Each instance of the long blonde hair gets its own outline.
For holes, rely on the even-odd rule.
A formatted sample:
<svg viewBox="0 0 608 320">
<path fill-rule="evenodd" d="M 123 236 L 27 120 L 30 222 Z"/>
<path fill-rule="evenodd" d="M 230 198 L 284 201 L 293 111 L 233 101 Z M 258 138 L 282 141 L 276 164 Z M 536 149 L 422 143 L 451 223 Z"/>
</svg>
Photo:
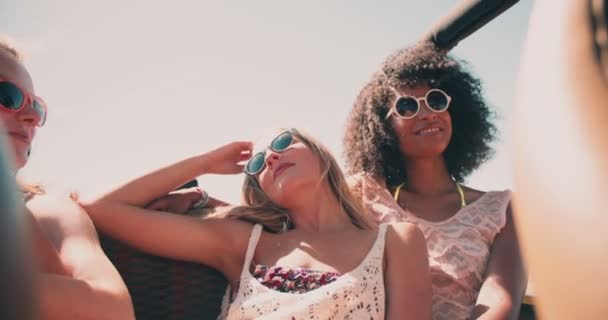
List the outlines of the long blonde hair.
<svg viewBox="0 0 608 320">
<path fill-rule="evenodd" d="M 211 215 L 211 217 L 221 217 L 241 220 L 256 224 L 261 224 L 268 232 L 281 233 L 293 228 L 288 210 L 277 205 L 265 194 L 254 177 L 246 176 L 242 190 L 243 205 L 233 207 L 223 212 Z M 353 225 L 361 229 L 367 229 L 372 228 L 373 224 L 364 212 L 362 204 L 354 195 L 347 184 L 345 177 L 336 160 L 327 148 L 311 137 L 296 130 L 291 129 L 294 136 L 311 149 L 320 160 L 323 174 L 321 175 L 320 182 L 327 181 L 332 193 L 338 200 L 342 208 L 348 216 Z"/>
</svg>

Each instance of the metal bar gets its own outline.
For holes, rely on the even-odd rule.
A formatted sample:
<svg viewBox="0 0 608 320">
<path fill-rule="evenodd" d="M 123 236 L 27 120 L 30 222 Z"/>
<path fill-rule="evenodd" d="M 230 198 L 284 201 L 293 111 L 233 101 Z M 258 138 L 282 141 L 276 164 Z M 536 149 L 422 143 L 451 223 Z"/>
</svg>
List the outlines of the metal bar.
<svg viewBox="0 0 608 320">
<path fill-rule="evenodd" d="M 463 0 L 445 16 L 436 23 L 423 38 L 422 41 L 432 42 L 440 50 L 444 50 L 448 51 L 453 48 L 463 39 L 470 35 L 519 1 L 520 0 Z"/>
</svg>

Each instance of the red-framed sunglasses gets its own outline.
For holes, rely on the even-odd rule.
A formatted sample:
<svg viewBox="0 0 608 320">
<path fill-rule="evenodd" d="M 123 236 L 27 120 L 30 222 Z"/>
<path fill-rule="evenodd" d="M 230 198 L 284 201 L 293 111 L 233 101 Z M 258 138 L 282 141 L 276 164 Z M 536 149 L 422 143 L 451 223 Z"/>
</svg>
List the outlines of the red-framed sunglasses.
<svg viewBox="0 0 608 320">
<path fill-rule="evenodd" d="M 22 110 L 27 106 L 31 104 L 32 108 L 35 110 L 39 117 L 39 119 L 36 125 L 41 127 L 45 124 L 47 115 L 47 107 L 45 102 L 39 97 L 31 94 L 24 90 L 16 84 L 10 81 L 0 78 L 0 106 L 3 110 L 16 113 Z"/>
</svg>

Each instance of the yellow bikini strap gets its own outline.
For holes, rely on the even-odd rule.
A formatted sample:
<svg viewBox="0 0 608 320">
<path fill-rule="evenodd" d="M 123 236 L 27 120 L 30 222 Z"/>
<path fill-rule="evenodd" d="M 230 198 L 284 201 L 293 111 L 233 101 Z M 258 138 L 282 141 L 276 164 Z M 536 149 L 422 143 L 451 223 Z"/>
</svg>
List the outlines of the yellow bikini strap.
<svg viewBox="0 0 608 320">
<path fill-rule="evenodd" d="M 461 201 L 461 208 L 464 208 L 466 206 L 466 202 L 463 190 L 460 184 L 458 183 L 456 183 L 457 190 L 459 194 Z"/>
<path fill-rule="evenodd" d="M 466 206 L 466 202 L 463 190 L 460 184 L 458 183 L 456 183 L 456 187 L 460 197 L 461 203 L 461 208 L 463 208 Z M 394 195 L 394 199 L 397 203 L 402 187 L 406 184 L 405 183 L 401 183 L 396 189 Z"/>
<path fill-rule="evenodd" d="M 399 185 L 396 189 L 394 195 L 394 200 L 398 202 L 398 197 L 399 199 L 400 192 L 402 188 L 405 184 L 406 183 L 403 183 Z"/>
</svg>

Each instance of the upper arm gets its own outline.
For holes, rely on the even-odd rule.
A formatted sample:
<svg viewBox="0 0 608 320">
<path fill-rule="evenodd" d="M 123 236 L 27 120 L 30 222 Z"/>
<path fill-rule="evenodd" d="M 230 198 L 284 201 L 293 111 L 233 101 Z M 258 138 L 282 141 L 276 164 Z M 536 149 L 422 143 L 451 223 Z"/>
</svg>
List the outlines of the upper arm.
<svg viewBox="0 0 608 320">
<path fill-rule="evenodd" d="M 236 220 L 226 219 L 203 219 L 187 216 L 171 214 L 108 201 L 101 201 L 83 205 L 97 226 L 106 233 L 139 249 L 155 255 L 206 264 L 219 270 L 226 274 L 228 266 L 232 266 L 236 262 L 242 260 L 247 245 L 248 235 L 252 228 L 251 224 Z"/>
<path fill-rule="evenodd" d="M 62 263 L 72 277 L 82 280 L 94 281 L 119 293 L 128 294 L 120 276 L 101 248 L 96 231 L 91 221 L 83 210 L 72 201 L 55 199 L 50 197 L 40 197 L 40 199 L 29 201 L 28 206 L 41 228 L 48 237 L 59 254 Z"/>
<path fill-rule="evenodd" d="M 432 309 L 432 293 L 426 242 L 423 234 L 416 226 L 410 223 L 396 223 L 388 227 L 386 238 L 386 254 L 385 285 L 386 291 L 387 319 L 401 319 L 406 314 L 413 319 L 431 319 Z"/>
<path fill-rule="evenodd" d="M 40 224 L 29 209 L 24 211 L 27 223 L 27 227 L 32 256 L 36 272 L 40 272 L 65 275 L 70 275 L 60 258 L 59 253 L 55 246 L 51 242 L 48 233 L 43 230 Z"/>
<path fill-rule="evenodd" d="M 494 240 L 492 245 L 484 282 L 483 282 L 473 314 L 474 317 L 503 318 L 516 319 L 526 289 L 527 279 L 527 275 L 525 270 L 512 213 L 511 207 L 509 204 L 506 214 L 506 223 L 504 227 L 497 235 Z"/>
</svg>

